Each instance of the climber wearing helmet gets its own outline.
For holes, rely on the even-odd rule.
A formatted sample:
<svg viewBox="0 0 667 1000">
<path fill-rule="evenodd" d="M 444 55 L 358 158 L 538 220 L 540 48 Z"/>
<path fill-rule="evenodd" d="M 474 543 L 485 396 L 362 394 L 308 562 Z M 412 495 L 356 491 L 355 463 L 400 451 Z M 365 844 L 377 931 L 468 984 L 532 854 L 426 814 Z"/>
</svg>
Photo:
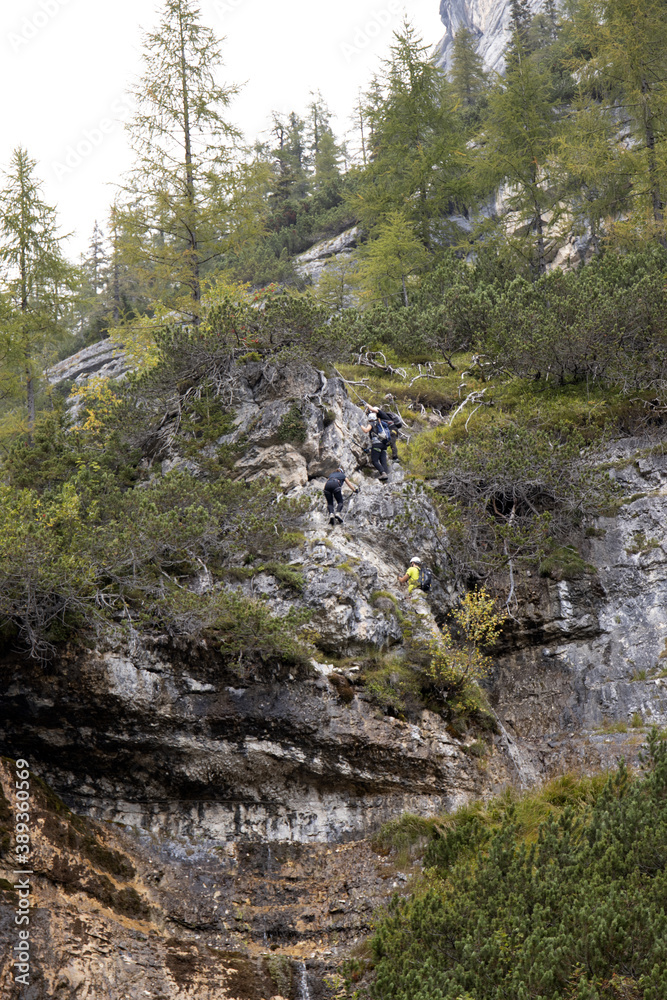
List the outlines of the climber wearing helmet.
<svg viewBox="0 0 667 1000">
<path fill-rule="evenodd" d="M 407 582 L 409 583 L 409 594 L 412 595 L 413 591 L 419 587 L 421 559 L 418 557 L 413 557 L 410 561 L 410 566 L 405 575 L 401 577 L 398 577 L 399 582 L 403 584 Z"/>
<path fill-rule="evenodd" d="M 398 453 L 397 444 L 400 428 L 404 425 L 399 415 L 387 410 L 368 405 L 367 404 L 366 411 L 371 413 L 371 419 L 379 420 L 388 426 L 390 433 L 390 445 L 392 453 L 392 460 L 396 462 L 400 461 Z"/>
<path fill-rule="evenodd" d="M 370 434 L 371 454 L 371 462 L 379 474 L 379 479 L 383 481 L 387 480 L 388 476 L 387 449 L 391 439 L 390 428 L 378 417 L 377 408 L 368 405 L 365 410 L 370 419 L 369 425 L 362 427 L 362 432 Z"/>
<path fill-rule="evenodd" d="M 354 485 L 346 476 L 345 471 L 339 467 L 334 473 L 329 476 L 324 488 L 324 494 L 327 504 L 329 515 L 329 523 L 333 526 L 336 520 L 340 523 L 343 523 L 343 519 L 340 513 L 342 510 L 344 502 L 342 492 L 342 486 L 346 484 L 355 494 L 359 491 Z M 338 506 L 334 515 L 334 503 Z"/>
</svg>

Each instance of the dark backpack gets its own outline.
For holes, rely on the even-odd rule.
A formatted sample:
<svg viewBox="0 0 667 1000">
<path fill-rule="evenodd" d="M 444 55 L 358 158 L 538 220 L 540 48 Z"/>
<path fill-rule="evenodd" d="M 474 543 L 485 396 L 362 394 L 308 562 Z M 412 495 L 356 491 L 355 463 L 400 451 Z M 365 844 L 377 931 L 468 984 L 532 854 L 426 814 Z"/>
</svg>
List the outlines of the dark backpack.
<svg viewBox="0 0 667 1000">
<path fill-rule="evenodd" d="M 418 585 L 421 590 L 426 593 L 430 591 L 432 582 L 432 573 L 429 568 L 420 567 L 419 570 Z"/>
<path fill-rule="evenodd" d="M 394 429 L 399 430 L 403 425 L 403 423 L 399 416 L 389 411 L 384 411 L 386 415 L 392 423 Z"/>
</svg>

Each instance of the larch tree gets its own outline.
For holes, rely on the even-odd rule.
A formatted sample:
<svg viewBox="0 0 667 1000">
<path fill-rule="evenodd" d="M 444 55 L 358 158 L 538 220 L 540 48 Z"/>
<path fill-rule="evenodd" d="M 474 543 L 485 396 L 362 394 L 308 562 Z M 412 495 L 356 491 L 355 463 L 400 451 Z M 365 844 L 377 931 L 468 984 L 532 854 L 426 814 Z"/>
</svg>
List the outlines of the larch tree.
<svg viewBox="0 0 667 1000">
<path fill-rule="evenodd" d="M 468 28 L 462 25 L 457 32 L 454 39 L 450 77 L 455 98 L 466 108 L 473 107 L 484 97 L 488 90 L 488 77 L 484 69 L 484 61 L 477 51 L 475 36 Z"/>
<path fill-rule="evenodd" d="M 366 232 L 373 236 L 375 228 L 383 225 L 393 212 L 404 211 L 414 223 L 424 246 L 430 247 L 434 236 L 434 220 L 446 213 L 446 209 L 460 196 L 465 175 L 465 139 L 454 109 L 455 102 L 449 83 L 438 71 L 412 26 L 407 22 L 395 35 L 380 92 L 376 80 L 367 98 L 366 117 L 370 127 L 368 149 L 370 162 L 362 174 L 352 203 Z"/>
<path fill-rule="evenodd" d="M 505 203 L 513 217 L 503 222 L 506 227 L 511 225 L 515 233 L 525 232 L 533 272 L 536 277 L 545 272 L 547 252 L 547 230 L 555 225 L 561 210 L 560 197 L 554 166 L 562 125 L 553 96 L 549 74 L 530 56 L 519 33 L 515 32 L 505 78 L 490 94 L 488 115 L 481 137 L 481 151 L 477 165 L 480 188 L 489 191 L 505 185 L 504 195 Z"/>
<path fill-rule="evenodd" d="M 406 307 L 410 305 L 408 290 L 409 281 L 425 269 L 430 258 L 413 225 L 403 212 L 393 211 L 379 228 L 375 239 L 365 244 L 360 254 L 358 272 L 359 278 L 367 299 L 371 301 L 383 300 L 386 304 L 399 295 Z"/>
<path fill-rule="evenodd" d="M 618 124 L 627 126 L 635 164 L 632 179 L 634 201 L 642 217 L 648 217 L 661 242 L 665 242 L 664 215 L 667 186 L 665 171 L 667 167 L 667 18 L 664 0 L 575 0 L 572 12 L 572 31 L 586 57 L 577 67 L 581 81 L 595 100 L 602 99 L 609 114 Z"/>
<path fill-rule="evenodd" d="M 43 200 L 40 182 L 35 175 L 36 163 L 24 148 L 18 147 L 13 153 L 5 178 L 6 184 L 0 195 L 0 261 L 5 292 L 11 308 L 6 327 L 7 359 L 25 402 L 29 435 L 35 424 L 37 388 L 46 366 L 53 358 L 57 344 L 67 336 L 69 331 L 65 322 L 71 308 L 71 293 L 76 284 L 76 272 L 65 259 L 61 246 L 65 236 L 59 235 L 55 210 Z"/>
<path fill-rule="evenodd" d="M 137 162 L 125 188 L 124 232 L 128 235 L 127 252 L 152 275 L 155 284 L 166 292 L 168 304 L 180 309 L 195 324 L 199 323 L 203 269 L 225 252 L 227 234 L 226 205 L 217 198 L 209 199 L 210 187 L 220 175 L 234 173 L 233 148 L 239 134 L 222 115 L 239 88 L 221 85 L 216 77 L 222 64 L 219 40 L 200 20 L 200 12 L 193 0 L 166 0 L 158 28 L 144 36 L 144 74 L 133 92 L 137 108 L 127 127 Z M 186 297 L 169 295 L 175 288 Z"/>
</svg>

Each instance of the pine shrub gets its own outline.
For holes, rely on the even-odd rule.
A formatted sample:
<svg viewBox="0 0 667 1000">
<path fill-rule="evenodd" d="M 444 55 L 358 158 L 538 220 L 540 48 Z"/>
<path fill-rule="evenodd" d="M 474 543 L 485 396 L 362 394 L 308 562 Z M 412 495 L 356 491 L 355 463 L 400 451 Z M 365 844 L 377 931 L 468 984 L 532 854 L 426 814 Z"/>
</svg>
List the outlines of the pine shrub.
<svg viewBox="0 0 667 1000">
<path fill-rule="evenodd" d="M 543 821 L 535 837 L 523 836 L 516 809 L 507 809 L 499 827 L 493 833 L 475 813 L 432 842 L 425 861 L 433 867 L 426 888 L 408 900 L 395 898 L 372 940 L 377 974 L 371 995 L 377 1000 L 457 1000 L 466 994 L 479 1000 L 597 1000 L 663 1000 L 667 995 L 667 917 L 664 910 L 667 890 L 667 745 L 654 730 L 648 744 L 648 774 L 632 779 L 624 765 L 607 782 L 591 804 L 576 809 L 572 804 Z"/>
</svg>

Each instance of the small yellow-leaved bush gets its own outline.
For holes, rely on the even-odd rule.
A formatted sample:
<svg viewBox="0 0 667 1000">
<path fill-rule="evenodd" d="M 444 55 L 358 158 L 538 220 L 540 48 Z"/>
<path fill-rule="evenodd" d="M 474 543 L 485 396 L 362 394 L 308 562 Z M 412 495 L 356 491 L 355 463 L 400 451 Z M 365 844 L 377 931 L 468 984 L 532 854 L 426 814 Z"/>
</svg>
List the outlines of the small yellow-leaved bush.
<svg viewBox="0 0 667 1000">
<path fill-rule="evenodd" d="M 469 683 L 478 681 L 489 673 L 493 661 L 482 651 L 495 643 L 507 616 L 504 612 L 496 610 L 496 601 L 484 588 L 465 594 L 458 608 L 451 613 L 457 634 L 456 639 L 447 625 L 441 628 L 441 638 L 431 643 L 431 660 L 425 671 L 435 687 L 442 693 L 460 690 Z"/>
</svg>

